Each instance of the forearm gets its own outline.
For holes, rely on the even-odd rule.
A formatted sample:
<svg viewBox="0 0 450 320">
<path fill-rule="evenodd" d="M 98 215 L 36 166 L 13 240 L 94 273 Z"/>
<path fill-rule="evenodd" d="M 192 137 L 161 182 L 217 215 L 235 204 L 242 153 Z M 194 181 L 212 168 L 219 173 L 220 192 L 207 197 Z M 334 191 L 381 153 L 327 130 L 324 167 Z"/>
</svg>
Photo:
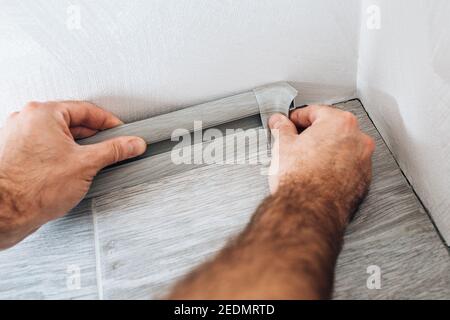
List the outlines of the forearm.
<svg viewBox="0 0 450 320">
<path fill-rule="evenodd" d="M 10 182 L 5 177 L 0 177 L 0 250 L 6 249 L 14 245 L 20 241 L 26 236 L 38 228 L 32 225 L 24 223 L 24 216 L 22 213 L 24 204 L 17 203 L 14 198 L 14 189 Z"/>
<path fill-rule="evenodd" d="M 325 299 L 331 296 L 335 263 L 341 246 L 346 220 L 339 217 L 349 216 L 340 211 L 352 209 L 337 199 L 333 191 L 324 190 L 322 183 L 307 182 L 302 186 L 298 185 L 284 186 L 274 195 L 267 198 L 257 210 L 250 223 L 240 236 L 229 244 L 214 260 L 200 267 L 175 287 L 171 297 L 175 299 L 199 299 L 203 298 L 218 299 L 224 298 L 241 299 Z"/>
<path fill-rule="evenodd" d="M 6 249 L 12 245 L 14 241 L 11 239 L 15 238 L 14 233 L 14 228 L 10 228 L 13 223 L 13 213 L 11 209 L 11 201 L 7 187 L 4 179 L 0 176 L 0 250 Z"/>
</svg>

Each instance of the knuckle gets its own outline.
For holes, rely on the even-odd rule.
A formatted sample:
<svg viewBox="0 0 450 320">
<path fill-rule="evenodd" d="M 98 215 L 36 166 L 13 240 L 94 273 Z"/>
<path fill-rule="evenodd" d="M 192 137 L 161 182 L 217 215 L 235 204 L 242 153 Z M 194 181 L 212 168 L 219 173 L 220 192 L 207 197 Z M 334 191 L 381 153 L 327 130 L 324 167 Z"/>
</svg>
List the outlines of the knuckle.
<svg viewBox="0 0 450 320">
<path fill-rule="evenodd" d="M 323 106 L 324 105 L 315 104 L 311 104 L 313 105 L 308 105 L 309 108 L 318 110 L 322 108 Z"/>
<path fill-rule="evenodd" d="M 17 112 L 13 112 L 9 114 L 8 118 L 11 119 L 17 116 L 18 114 L 19 116 L 19 112 L 15 111 Z"/>
<path fill-rule="evenodd" d="M 27 103 L 26 104 L 24 108 L 25 111 L 29 111 L 34 110 L 40 107 L 41 105 L 41 103 L 35 101 L 31 101 Z"/>
<path fill-rule="evenodd" d="M 122 158 L 122 149 L 119 144 L 120 143 L 114 142 L 112 143 L 111 144 L 111 154 L 112 160 L 113 162 L 117 162 L 121 160 Z"/>
<path fill-rule="evenodd" d="M 97 152 L 87 151 L 84 152 L 84 148 L 80 146 L 79 150 L 74 154 L 79 154 L 78 161 L 79 166 L 81 167 L 80 172 L 84 172 L 88 174 L 90 176 L 95 176 L 99 170 L 97 161 L 92 161 L 92 159 L 95 159 L 98 154 Z"/>
<path fill-rule="evenodd" d="M 375 150 L 376 146 L 375 140 L 372 137 L 365 135 L 365 141 L 366 147 L 370 150 L 368 151 L 373 152 Z"/>
<path fill-rule="evenodd" d="M 317 112 L 325 112 L 329 110 L 330 110 L 331 107 L 326 105 L 312 105 L 311 108 L 315 110 Z"/>
<path fill-rule="evenodd" d="M 314 105 L 313 108 L 314 108 L 316 113 L 322 117 L 325 117 L 329 115 L 335 111 L 335 109 L 333 106 L 327 105 L 323 105 L 323 104 L 321 105 Z"/>
<path fill-rule="evenodd" d="M 21 112 L 24 114 L 25 118 L 32 118 L 34 119 L 39 118 L 43 118 L 47 117 L 52 114 L 55 110 L 55 104 L 52 102 L 38 102 L 32 101 L 27 103 Z"/>
<path fill-rule="evenodd" d="M 358 125 L 358 121 L 355 115 L 350 112 L 346 111 L 345 111 L 341 113 L 341 118 L 344 124 L 350 127 L 354 127 Z"/>
<path fill-rule="evenodd" d="M 323 109 L 333 109 L 335 108 L 331 105 L 325 104 L 320 104 L 316 106 Z"/>
</svg>

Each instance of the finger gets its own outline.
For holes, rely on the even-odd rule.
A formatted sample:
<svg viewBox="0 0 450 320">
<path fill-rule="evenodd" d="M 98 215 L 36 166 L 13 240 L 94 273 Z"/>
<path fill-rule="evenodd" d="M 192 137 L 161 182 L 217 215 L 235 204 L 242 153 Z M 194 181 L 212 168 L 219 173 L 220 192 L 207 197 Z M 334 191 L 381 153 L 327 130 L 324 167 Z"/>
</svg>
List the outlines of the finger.
<svg viewBox="0 0 450 320">
<path fill-rule="evenodd" d="M 83 147 L 87 153 L 95 167 L 99 170 L 103 169 L 105 167 L 124 160 L 138 156 L 144 153 L 147 146 L 144 140 L 138 137 L 120 137 L 112 139 L 103 142 Z"/>
<path fill-rule="evenodd" d="M 71 126 L 70 131 L 74 139 L 81 139 L 89 137 L 94 135 L 99 131 L 88 128 L 79 126 L 76 127 L 72 127 Z"/>
<path fill-rule="evenodd" d="M 15 117 L 19 115 L 21 113 L 17 111 L 14 112 L 12 112 L 9 116 L 10 119 Z"/>
<path fill-rule="evenodd" d="M 102 130 L 111 128 L 123 124 L 123 122 L 111 113 L 89 102 L 81 101 L 65 101 L 56 103 L 56 108 L 62 113 L 66 122 L 69 127 L 84 127 L 95 130 Z"/>
<path fill-rule="evenodd" d="M 278 130 L 279 134 L 282 135 L 297 135 L 298 133 L 297 129 L 293 122 L 291 121 L 285 116 L 281 114 L 275 114 L 270 117 L 269 122 L 269 127 L 272 131 Z"/>
<path fill-rule="evenodd" d="M 290 118 L 293 123 L 298 126 L 302 128 L 306 128 L 310 126 L 320 118 L 324 113 L 324 109 L 326 112 L 328 108 L 331 112 L 332 108 L 326 106 L 320 105 L 313 105 L 298 109 L 291 113 Z"/>
<path fill-rule="evenodd" d="M 365 152 L 364 156 L 371 158 L 376 148 L 376 144 L 375 140 L 371 137 L 365 134 L 362 134 L 363 136 L 362 140 L 365 148 L 364 147 Z"/>
</svg>

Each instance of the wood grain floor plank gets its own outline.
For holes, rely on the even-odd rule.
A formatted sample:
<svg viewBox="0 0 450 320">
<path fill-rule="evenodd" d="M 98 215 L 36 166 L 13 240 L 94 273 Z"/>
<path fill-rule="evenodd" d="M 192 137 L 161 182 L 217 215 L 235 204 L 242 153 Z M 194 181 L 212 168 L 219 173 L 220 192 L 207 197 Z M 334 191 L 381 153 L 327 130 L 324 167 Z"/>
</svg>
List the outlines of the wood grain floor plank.
<svg viewBox="0 0 450 320">
<path fill-rule="evenodd" d="M 68 215 L 44 226 L 35 233 L 13 248 L 0 252 L 0 299 L 94 299 L 98 298 L 97 291 L 93 226 L 89 202 L 83 202 Z"/>
<path fill-rule="evenodd" d="M 106 195 L 96 199 L 96 213 L 98 217 L 104 269 L 105 296 L 109 298 L 146 298 L 159 296 L 175 281 L 186 272 L 212 255 L 245 225 L 258 203 L 267 193 L 266 177 L 259 175 L 259 170 L 242 167 L 209 167 L 196 168 L 187 172 L 179 171 L 169 172 L 152 183 L 144 184 Z M 374 158 L 374 177 L 370 193 L 347 232 L 344 249 L 339 259 L 336 274 L 335 299 L 380 298 L 450 298 L 449 271 L 450 262 L 447 249 L 440 240 L 432 224 L 381 138 L 358 101 L 352 101 L 338 106 L 357 115 L 364 130 L 376 139 L 377 149 Z M 382 273 L 382 289 L 370 291 L 365 284 L 369 276 L 366 272 L 369 265 L 379 265 Z"/>
<path fill-rule="evenodd" d="M 174 282 L 194 267 L 209 258 L 244 227 L 257 205 L 268 193 L 266 177 L 261 175 L 262 166 L 238 165 L 171 166 L 170 151 L 142 160 L 136 173 L 148 175 L 145 183 L 112 191 L 94 199 L 95 225 L 90 210 L 90 201 L 85 201 L 69 215 L 49 224 L 14 248 L 0 252 L 0 298 L 61 299 L 98 298 L 101 291 L 104 298 L 134 298 L 143 299 L 161 297 Z M 344 247 L 337 264 L 334 298 L 338 299 L 429 298 L 450 299 L 450 259 L 448 251 L 439 237 L 431 221 L 404 177 L 394 159 L 358 101 L 354 100 L 337 106 L 357 114 L 363 129 L 376 139 L 377 147 L 374 157 L 373 180 L 369 194 L 346 233 Z M 366 268 L 373 264 L 381 269 L 381 290 L 368 290 L 366 283 L 369 276 Z M 67 286 L 68 266 L 79 265 L 81 272 L 81 289 L 69 290 Z M 129 175 L 128 179 L 140 179 L 134 175 Z"/>
<path fill-rule="evenodd" d="M 339 258 L 336 271 L 335 299 L 394 299 L 431 298 L 450 299 L 450 259 L 448 251 L 422 206 L 404 177 L 381 137 L 366 114 L 359 101 L 355 100 L 338 106 L 342 109 L 353 112 L 359 119 L 362 129 L 376 139 L 377 148 L 374 156 L 373 167 L 373 180 L 369 194 L 346 233 L 344 248 Z M 369 276 L 367 269 L 371 265 L 379 266 L 381 273 L 381 289 L 368 289 L 366 282 Z"/>
<path fill-rule="evenodd" d="M 166 292 L 167 288 L 196 265 L 209 257 L 222 247 L 227 240 L 242 229 L 259 203 L 268 192 L 266 184 L 260 182 L 266 178 L 260 176 L 258 167 L 246 166 L 216 166 L 212 165 L 165 177 L 156 181 L 97 198 L 95 208 L 97 217 L 100 243 L 105 297 L 110 299 L 127 298 L 145 299 L 159 297 Z M 242 188 L 243 180 L 248 184 L 246 188 Z"/>
</svg>

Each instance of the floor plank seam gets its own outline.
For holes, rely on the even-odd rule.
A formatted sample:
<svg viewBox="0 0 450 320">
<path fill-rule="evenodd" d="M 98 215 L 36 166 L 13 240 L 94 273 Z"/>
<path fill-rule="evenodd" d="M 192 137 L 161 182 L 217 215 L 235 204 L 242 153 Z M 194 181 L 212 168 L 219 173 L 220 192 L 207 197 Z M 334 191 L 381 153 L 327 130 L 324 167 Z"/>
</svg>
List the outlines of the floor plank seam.
<svg viewBox="0 0 450 320">
<path fill-rule="evenodd" d="M 0 298 L 49 299 L 158 299 L 181 277 L 210 257 L 226 243 L 226 239 L 240 232 L 267 191 L 266 178 L 260 175 L 259 169 L 252 166 L 204 166 L 187 170 L 173 166 L 166 167 L 170 161 L 170 148 L 160 150 L 168 150 L 135 166 L 137 174 L 122 179 L 139 179 L 139 175 L 154 174 L 147 183 L 139 183 L 135 186 L 115 189 L 121 180 L 108 182 L 115 191 L 109 191 L 103 196 L 85 200 L 73 213 L 46 226 L 14 248 L 0 252 Z M 354 221 L 347 230 L 343 249 L 336 264 L 334 299 L 450 299 L 449 271 L 450 262 L 448 249 L 443 245 L 413 190 L 359 101 L 354 99 L 338 107 L 354 113 L 361 122 L 361 129 L 373 135 L 378 145 L 374 158 L 375 173 L 372 188 Z M 380 271 L 381 290 L 367 288 L 368 266 L 378 266 Z M 74 273 L 82 291 L 68 289 L 67 268 L 68 264 L 80 267 L 80 275 Z M 253 117 L 241 122 L 235 122 L 233 129 L 242 124 L 245 129 L 260 127 L 260 119 Z M 247 155 L 248 144 L 245 150 L 232 150 Z"/>
<path fill-rule="evenodd" d="M 104 295 L 103 292 L 103 285 L 102 278 L 103 280 L 102 271 L 100 245 L 99 239 L 98 226 L 96 207 L 95 203 L 97 199 L 93 198 L 91 201 L 91 211 L 93 220 L 94 236 L 95 261 L 96 276 L 97 288 L 98 296 L 99 300 L 103 300 Z"/>
</svg>

